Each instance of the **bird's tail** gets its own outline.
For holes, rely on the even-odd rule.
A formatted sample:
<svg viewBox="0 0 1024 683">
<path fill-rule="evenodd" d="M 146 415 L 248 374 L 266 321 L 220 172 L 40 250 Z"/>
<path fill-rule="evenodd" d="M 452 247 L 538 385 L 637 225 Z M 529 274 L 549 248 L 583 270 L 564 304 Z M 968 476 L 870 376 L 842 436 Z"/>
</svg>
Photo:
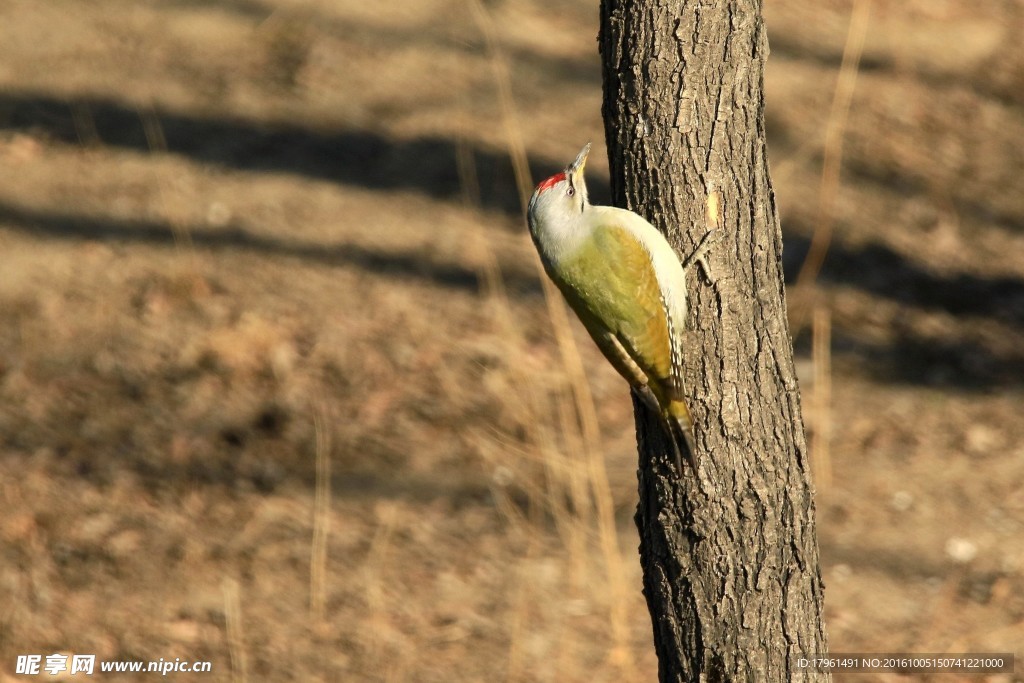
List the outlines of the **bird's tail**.
<svg viewBox="0 0 1024 683">
<path fill-rule="evenodd" d="M 676 463 L 680 473 L 682 473 L 682 462 L 684 455 L 696 474 L 697 468 L 697 454 L 693 431 L 692 420 L 686 404 L 680 400 L 671 400 L 664 413 L 665 422 L 674 452 Z"/>
</svg>

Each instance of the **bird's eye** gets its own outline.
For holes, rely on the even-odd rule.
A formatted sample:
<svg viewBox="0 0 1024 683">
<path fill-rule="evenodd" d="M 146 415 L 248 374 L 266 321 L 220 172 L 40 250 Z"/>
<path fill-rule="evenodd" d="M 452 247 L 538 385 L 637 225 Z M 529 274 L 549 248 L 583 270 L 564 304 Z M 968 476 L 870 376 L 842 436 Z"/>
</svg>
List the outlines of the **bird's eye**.
<svg viewBox="0 0 1024 683">
<path fill-rule="evenodd" d="M 566 192 L 566 196 L 573 196 L 574 194 L 574 189 L 571 185 L 567 188 Z"/>
</svg>

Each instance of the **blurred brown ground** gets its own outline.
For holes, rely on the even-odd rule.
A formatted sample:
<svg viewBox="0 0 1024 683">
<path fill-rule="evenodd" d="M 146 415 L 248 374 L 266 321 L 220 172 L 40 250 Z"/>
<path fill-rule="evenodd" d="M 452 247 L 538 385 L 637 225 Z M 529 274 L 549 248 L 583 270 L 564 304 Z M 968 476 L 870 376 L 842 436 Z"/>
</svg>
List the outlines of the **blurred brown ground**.
<svg viewBox="0 0 1024 683">
<path fill-rule="evenodd" d="M 566 382 L 520 215 L 491 62 L 467 2 L 109 0 L 101 3 L 6 0 L 0 7 L 0 679 L 12 680 L 17 654 L 92 653 L 104 659 L 212 660 L 213 674 L 177 680 L 229 680 L 244 662 L 249 681 L 653 681 L 656 669 L 635 549 L 635 447 L 626 388 L 574 326 L 596 399 L 624 572 L 616 578 L 580 479 Z M 833 243 L 818 283 L 832 322 L 831 484 L 819 481 L 818 510 L 830 638 L 833 651 L 1013 651 L 1024 656 L 1024 18 L 1024 4 L 1010 0 L 875 0 L 849 116 Z M 535 180 L 568 161 L 583 142 L 594 140 L 593 195 L 607 200 L 596 42 L 597 1 L 504 0 L 488 3 L 511 69 L 512 89 Z M 798 270 L 815 223 L 825 130 L 851 11 L 850 2 L 767 2 L 769 146 L 791 276 Z M 324 574 L 312 571 L 318 424 L 332 466 Z M 809 333 L 796 338 L 808 429 L 816 429 Z M 898 680 L 894 675 L 857 675 L 848 681 Z M 1022 673 L 969 680 L 1024 680 Z M 492 288 L 496 262 L 505 296 Z"/>
</svg>

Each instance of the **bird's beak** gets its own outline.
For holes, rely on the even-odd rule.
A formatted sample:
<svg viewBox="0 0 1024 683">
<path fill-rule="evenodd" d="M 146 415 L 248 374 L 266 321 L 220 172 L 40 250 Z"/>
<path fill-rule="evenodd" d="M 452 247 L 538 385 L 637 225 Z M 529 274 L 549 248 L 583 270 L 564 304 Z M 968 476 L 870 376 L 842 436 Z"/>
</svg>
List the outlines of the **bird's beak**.
<svg viewBox="0 0 1024 683">
<path fill-rule="evenodd" d="M 573 185 L 577 184 L 577 180 L 581 180 L 583 175 L 584 168 L 591 148 L 591 143 L 587 143 L 580 152 L 572 164 L 569 165 L 566 172 L 573 180 Z"/>
</svg>

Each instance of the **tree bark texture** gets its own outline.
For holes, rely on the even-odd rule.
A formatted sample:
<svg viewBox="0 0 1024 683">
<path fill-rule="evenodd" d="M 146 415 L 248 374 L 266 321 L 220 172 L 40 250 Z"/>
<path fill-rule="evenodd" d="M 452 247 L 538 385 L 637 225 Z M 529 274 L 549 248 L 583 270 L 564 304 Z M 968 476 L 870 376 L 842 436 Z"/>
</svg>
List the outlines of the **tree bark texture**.
<svg viewBox="0 0 1024 683">
<path fill-rule="evenodd" d="M 699 468 L 674 475 L 658 423 L 642 404 L 635 404 L 640 455 L 638 525 L 645 594 L 653 622 L 660 681 L 753 681 L 828 680 L 828 676 L 798 669 L 798 657 L 828 651 L 822 616 L 823 597 L 806 445 L 786 312 L 781 261 L 781 233 L 767 162 L 764 121 L 763 74 L 768 50 L 760 0 L 602 0 L 600 42 L 604 73 L 604 116 L 614 202 L 646 217 L 665 234 L 681 256 L 688 255 L 710 227 L 717 227 L 717 238 L 707 253 L 711 280 L 693 267 L 688 277 L 690 316 L 687 335 L 686 392 L 695 423 Z"/>
</svg>

